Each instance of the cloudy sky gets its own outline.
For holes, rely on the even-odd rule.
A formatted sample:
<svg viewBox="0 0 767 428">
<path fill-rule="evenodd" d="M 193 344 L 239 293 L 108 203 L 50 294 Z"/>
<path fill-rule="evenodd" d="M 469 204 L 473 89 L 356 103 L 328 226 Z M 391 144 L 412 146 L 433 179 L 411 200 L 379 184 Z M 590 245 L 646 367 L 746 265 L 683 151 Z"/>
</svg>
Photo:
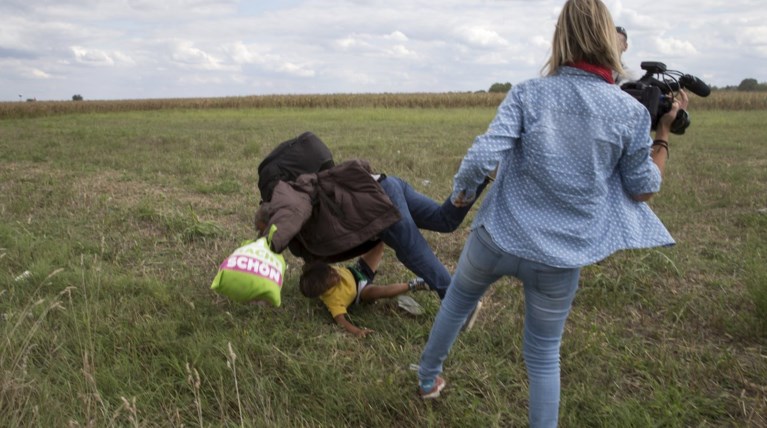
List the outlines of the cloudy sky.
<svg viewBox="0 0 767 428">
<path fill-rule="evenodd" d="M 86 99 L 115 99 L 205 97 L 283 94 L 475 91 L 488 88 L 493 82 L 519 82 L 538 75 L 548 55 L 555 22 L 564 0 L 158 0 L 0 0 L 0 101 L 17 101 L 21 99 L 66 100 L 79 93 Z M 641 60 L 663 61 L 670 68 L 693 74 L 715 86 L 738 85 L 745 77 L 767 82 L 767 2 L 760 0 L 605 0 L 617 24 L 628 28 L 630 47 L 623 60 L 639 76 Z"/>
</svg>

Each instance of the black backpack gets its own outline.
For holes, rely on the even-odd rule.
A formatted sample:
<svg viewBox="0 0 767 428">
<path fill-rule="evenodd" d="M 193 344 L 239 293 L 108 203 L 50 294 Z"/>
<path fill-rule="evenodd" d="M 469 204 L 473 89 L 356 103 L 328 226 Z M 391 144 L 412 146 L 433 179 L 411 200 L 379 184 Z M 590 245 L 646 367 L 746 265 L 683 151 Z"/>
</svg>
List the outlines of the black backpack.
<svg viewBox="0 0 767 428">
<path fill-rule="evenodd" d="M 282 142 L 265 158 L 261 162 L 258 167 L 258 185 L 262 202 L 269 202 L 272 197 L 273 189 L 279 181 L 293 181 L 301 174 L 318 172 L 335 166 L 331 152 L 324 142 L 311 132 L 305 132 L 295 138 Z"/>
</svg>

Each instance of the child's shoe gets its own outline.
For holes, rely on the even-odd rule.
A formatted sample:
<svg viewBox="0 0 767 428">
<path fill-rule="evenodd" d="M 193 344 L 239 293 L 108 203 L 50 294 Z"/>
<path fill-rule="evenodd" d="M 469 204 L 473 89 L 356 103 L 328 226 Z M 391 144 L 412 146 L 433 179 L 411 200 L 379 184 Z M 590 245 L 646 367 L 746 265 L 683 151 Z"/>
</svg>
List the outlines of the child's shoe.
<svg viewBox="0 0 767 428">
<path fill-rule="evenodd" d="M 412 291 L 427 291 L 429 290 L 429 286 L 425 282 L 423 278 L 418 277 L 414 279 L 413 279 L 408 282 L 409 290 Z"/>
<path fill-rule="evenodd" d="M 427 391 L 423 387 L 419 386 L 419 394 L 421 398 L 425 400 L 428 399 L 434 399 L 439 397 L 441 392 L 444 388 L 446 386 L 446 382 L 444 380 L 441 376 L 436 376 L 435 381 L 432 387 Z"/>
<path fill-rule="evenodd" d="M 399 309 L 400 308 L 412 315 L 421 315 L 425 312 L 423 308 L 416 300 L 409 296 L 404 294 L 397 296 L 396 298 Z"/>
</svg>

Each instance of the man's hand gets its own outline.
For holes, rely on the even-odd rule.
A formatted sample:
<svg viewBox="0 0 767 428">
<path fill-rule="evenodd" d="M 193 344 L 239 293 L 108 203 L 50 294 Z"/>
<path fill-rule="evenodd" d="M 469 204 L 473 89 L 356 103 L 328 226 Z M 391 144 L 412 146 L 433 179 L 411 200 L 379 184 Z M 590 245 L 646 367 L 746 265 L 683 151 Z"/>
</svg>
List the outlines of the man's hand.
<svg viewBox="0 0 767 428">
<path fill-rule="evenodd" d="M 452 201 L 453 205 L 458 208 L 462 208 L 469 205 L 473 202 L 475 198 L 474 197 L 468 198 L 466 197 L 465 192 L 462 191 L 462 192 L 457 195 Z"/>
</svg>

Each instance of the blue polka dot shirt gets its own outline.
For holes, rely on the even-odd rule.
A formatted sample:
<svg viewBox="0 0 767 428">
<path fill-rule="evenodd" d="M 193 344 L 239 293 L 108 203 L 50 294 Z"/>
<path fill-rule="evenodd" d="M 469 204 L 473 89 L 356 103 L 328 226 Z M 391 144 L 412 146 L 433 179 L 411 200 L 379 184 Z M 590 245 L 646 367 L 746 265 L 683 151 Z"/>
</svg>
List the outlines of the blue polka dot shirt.
<svg viewBox="0 0 767 428">
<path fill-rule="evenodd" d="M 500 106 L 486 133 L 476 138 L 463 160 L 454 180 L 453 199 L 463 192 L 468 196 L 497 165 L 497 176 L 475 218 L 473 227 L 484 226 L 499 247 L 514 255 L 551 266 L 567 268 L 582 267 L 603 259 L 618 250 L 673 245 L 674 240 L 661 222 L 646 203 L 635 201 L 629 196 L 660 191 L 661 174 L 651 158 L 650 116 L 645 107 L 618 87 L 589 72 L 570 67 L 562 67 L 555 75 L 530 80 L 514 86 Z"/>
</svg>

